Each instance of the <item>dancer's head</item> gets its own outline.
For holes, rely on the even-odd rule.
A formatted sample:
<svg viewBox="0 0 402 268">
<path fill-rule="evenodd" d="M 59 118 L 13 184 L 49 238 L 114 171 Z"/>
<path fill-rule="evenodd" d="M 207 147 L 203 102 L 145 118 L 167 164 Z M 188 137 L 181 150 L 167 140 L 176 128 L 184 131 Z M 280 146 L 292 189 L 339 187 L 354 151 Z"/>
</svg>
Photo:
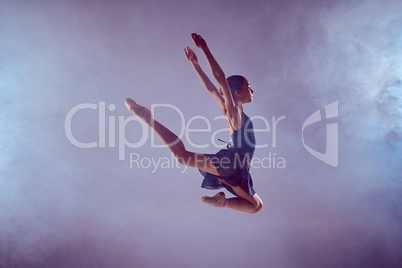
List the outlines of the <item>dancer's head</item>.
<svg viewBox="0 0 402 268">
<path fill-rule="evenodd" d="M 235 75 L 228 77 L 227 80 L 229 86 L 233 97 L 236 103 L 237 102 L 239 101 L 243 103 L 248 103 L 252 102 L 253 92 L 254 92 L 250 87 L 248 80 L 243 76 L 239 75 Z"/>
</svg>

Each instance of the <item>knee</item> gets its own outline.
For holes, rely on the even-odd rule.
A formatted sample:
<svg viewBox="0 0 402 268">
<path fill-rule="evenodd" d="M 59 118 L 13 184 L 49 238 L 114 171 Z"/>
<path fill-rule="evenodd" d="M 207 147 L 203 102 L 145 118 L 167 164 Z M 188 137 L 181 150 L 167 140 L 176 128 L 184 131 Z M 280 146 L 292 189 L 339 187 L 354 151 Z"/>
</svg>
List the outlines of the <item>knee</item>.
<svg viewBox="0 0 402 268">
<path fill-rule="evenodd" d="M 255 214 L 259 212 L 263 207 L 263 203 L 261 202 L 259 202 L 255 207 L 255 209 L 254 210 L 249 213 L 251 214 Z"/>
</svg>

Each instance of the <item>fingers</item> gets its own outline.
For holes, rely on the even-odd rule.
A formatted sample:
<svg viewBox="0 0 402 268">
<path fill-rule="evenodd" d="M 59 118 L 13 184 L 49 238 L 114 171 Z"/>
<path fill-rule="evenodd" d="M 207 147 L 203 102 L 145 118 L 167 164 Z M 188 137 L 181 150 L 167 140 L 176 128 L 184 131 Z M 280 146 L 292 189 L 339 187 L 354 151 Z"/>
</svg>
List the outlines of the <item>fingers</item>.
<svg viewBox="0 0 402 268">
<path fill-rule="evenodd" d="M 205 40 L 199 35 L 195 33 L 192 33 L 191 36 L 193 40 L 196 47 L 200 49 L 202 49 L 206 47 L 207 46 Z"/>
<path fill-rule="evenodd" d="M 191 36 L 195 44 L 199 43 L 199 41 L 201 37 L 202 36 L 197 35 L 199 34 L 193 33 L 192 32 Z"/>
<path fill-rule="evenodd" d="M 195 56 L 195 54 L 193 50 L 191 48 L 187 47 L 188 54 L 192 56 Z"/>
<path fill-rule="evenodd" d="M 191 61 L 195 56 L 194 52 L 188 47 L 186 48 L 184 48 L 184 50 L 187 60 Z"/>
<path fill-rule="evenodd" d="M 193 50 L 189 47 L 185 47 L 187 48 L 184 48 L 184 51 L 187 59 L 190 61 L 198 62 L 198 59 L 196 55 Z"/>
<path fill-rule="evenodd" d="M 192 33 L 191 35 L 194 41 L 198 41 L 199 40 L 200 41 L 204 39 L 201 37 L 202 36 L 195 33 Z"/>
</svg>

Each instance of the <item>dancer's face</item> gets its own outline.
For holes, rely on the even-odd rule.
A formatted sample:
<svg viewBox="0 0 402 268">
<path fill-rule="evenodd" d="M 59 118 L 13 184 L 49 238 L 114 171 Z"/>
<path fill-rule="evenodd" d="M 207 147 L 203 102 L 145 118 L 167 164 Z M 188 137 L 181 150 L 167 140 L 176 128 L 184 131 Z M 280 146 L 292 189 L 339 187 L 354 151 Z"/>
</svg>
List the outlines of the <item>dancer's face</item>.
<svg viewBox="0 0 402 268">
<path fill-rule="evenodd" d="M 253 95 L 254 91 L 251 88 L 249 83 L 247 79 L 246 79 L 241 90 L 237 90 L 238 95 L 237 96 L 238 99 L 243 103 L 251 103 L 253 100 Z"/>
</svg>

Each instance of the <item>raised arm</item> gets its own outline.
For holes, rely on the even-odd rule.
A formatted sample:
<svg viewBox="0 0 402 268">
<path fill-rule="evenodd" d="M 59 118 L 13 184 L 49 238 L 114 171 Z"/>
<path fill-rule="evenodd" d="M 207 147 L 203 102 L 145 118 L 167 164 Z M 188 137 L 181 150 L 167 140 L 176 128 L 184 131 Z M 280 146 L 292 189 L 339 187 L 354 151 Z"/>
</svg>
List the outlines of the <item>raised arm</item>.
<svg viewBox="0 0 402 268">
<path fill-rule="evenodd" d="M 225 74 L 213 56 L 208 47 L 204 39 L 199 35 L 194 33 L 191 35 L 195 45 L 198 48 L 203 52 L 209 64 L 212 73 L 214 77 L 218 83 L 223 93 L 225 102 L 225 106 L 227 113 L 226 115 L 231 119 L 231 121 L 237 125 L 238 111 L 236 106 L 228 84 L 226 78 Z"/>
<path fill-rule="evenodd" d="M 194 51 L 188 47 L 184 49 L 184 50 L 187 60 L 191 63 L 195 70 L 199 78 L 206 89 L 213 97 L 218 103 L 220 107 L 222 110 L 223 114 L 226 114 L 226 110 L 224 97 L 222 95 L 204 72 L 199 64 L 198 59 Z"/>
</svg>

